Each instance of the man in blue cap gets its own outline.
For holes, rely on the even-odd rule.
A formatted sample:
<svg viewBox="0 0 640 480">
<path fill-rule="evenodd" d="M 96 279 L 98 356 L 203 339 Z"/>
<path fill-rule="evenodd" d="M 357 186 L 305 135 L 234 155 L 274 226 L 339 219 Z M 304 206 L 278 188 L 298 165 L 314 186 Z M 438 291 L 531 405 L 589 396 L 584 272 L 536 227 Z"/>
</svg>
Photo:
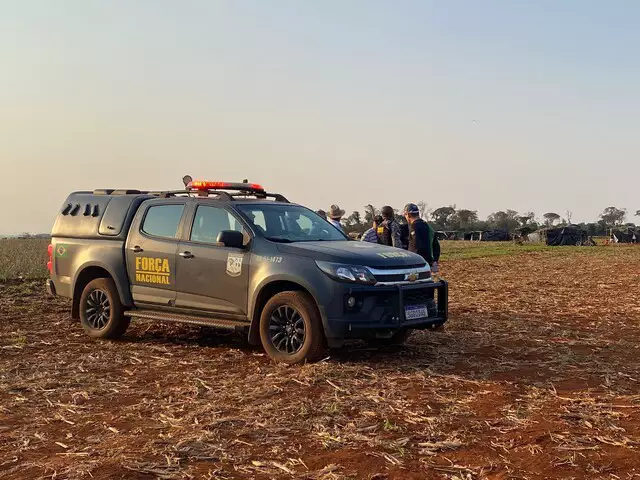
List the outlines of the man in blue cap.
<svg viewBox="0 0 640 480">
<path fill-rule="evenodd" d="M 404 216 L 409 225 L 409 246 L 408 250 L 421 255 L 430 266 L 433 273 L 438 273 L 438 263 L 440 255 L 440 245 L 433 229 L 425 221 L 420 218 L 420 213 L 418 207 L 412 203 L 408 203 L 404 209 Z"/>
</svg>

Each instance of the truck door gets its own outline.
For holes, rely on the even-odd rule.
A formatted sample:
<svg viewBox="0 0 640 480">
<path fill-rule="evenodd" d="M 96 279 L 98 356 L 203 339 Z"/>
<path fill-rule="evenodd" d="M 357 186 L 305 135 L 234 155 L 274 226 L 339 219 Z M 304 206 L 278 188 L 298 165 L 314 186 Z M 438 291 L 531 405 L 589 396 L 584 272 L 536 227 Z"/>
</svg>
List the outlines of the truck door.
<svg viewBox="0 0 640 480">
<path fill-rule="evenodd" d="M 132 224 L 126 246 L 127 269 L 130 281 L 134 303 L 138 306 L 146 304 L 168 306 L 174 306 L 176 297 L 176 253 L 183 214 L 185 209 L 184 200 L 165 203 L 152 203 L 140 214 Z"/>
<path fill-rule="evenodd" d="M 236 230 L 245 233 L 245 245 L 250 238 L 239 221 L 230 211 L 220 207 L 201 204 L 197 206 L 192 223 L 186 227 L 184 240 L 179 243 L 177 261 L 177 292 L 176 307 L 207 311 L 211 313 L 221 313 L 246 318 L 249 267 L 249 252 L 245 250 L 229 248 L 219 245 L 216 241 L 219 233 L 224 230 Z"/>
</svg>

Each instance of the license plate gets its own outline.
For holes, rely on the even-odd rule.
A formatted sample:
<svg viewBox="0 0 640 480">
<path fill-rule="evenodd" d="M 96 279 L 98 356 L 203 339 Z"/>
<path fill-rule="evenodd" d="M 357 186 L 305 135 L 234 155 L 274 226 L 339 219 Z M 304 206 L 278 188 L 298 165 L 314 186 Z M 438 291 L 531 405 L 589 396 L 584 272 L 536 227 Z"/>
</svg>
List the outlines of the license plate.
<svg viewBox="0 0 640 480">
<path fill-rule="evenodd" d="M 428 317 L 428 308 L 424 305 L 416 305 L 414 306 L 409 306 L 405 307 L 405 316 L 406 320 L 413 320 Z"/>
</svg>

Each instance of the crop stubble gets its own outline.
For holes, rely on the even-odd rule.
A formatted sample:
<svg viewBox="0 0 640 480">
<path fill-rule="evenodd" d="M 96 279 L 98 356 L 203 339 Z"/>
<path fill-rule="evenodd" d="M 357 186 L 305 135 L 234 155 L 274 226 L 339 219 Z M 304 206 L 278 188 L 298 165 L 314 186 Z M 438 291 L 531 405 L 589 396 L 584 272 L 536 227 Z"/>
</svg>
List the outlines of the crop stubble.
<svg viewBox="0 0 640 480">
<path fill-rule="evenodd" d="M 135 322 L 120 342 L 93 342 L 85 336 L 77 323 L 69 321 L 67 301 L 44 298 L 40 282 L 0 283 L 0 479 L 39 478 L 295 478 L 318 479 L 367 478 L 530 478 L 605 477 L 632 478 L 640 474 L 637 464 L 640 435 L 640 388 L 638 280 L 640 249 L 599 247 L 523 253 L 446 261 L 442 266 L 451 286 L 451 319 L 444 332 L 415 334 L 405 348 L 378 350 L 356 343 L 332 353 L 332 358 L 318 364 L 290 367 L 272 364 L 259 349 L 250 348 L 234 337 L 187 327 Z"/>
</svg>

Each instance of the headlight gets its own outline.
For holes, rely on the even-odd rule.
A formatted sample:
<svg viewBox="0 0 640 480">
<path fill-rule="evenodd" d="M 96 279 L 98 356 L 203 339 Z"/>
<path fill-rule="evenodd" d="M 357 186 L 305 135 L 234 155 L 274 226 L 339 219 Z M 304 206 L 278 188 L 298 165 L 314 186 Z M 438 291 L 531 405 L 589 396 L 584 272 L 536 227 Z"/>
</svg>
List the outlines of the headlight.
<svg viewBox="0 0 640 480">
<path fill-rule="evenodd" d="M 316 261 L 317 266 L 327 275 L 332 278 L 339 281 L 366 284 L 376 284 L 376 279 L 367 267 L 332 263 L 320 261 Z"/>
</svg>

